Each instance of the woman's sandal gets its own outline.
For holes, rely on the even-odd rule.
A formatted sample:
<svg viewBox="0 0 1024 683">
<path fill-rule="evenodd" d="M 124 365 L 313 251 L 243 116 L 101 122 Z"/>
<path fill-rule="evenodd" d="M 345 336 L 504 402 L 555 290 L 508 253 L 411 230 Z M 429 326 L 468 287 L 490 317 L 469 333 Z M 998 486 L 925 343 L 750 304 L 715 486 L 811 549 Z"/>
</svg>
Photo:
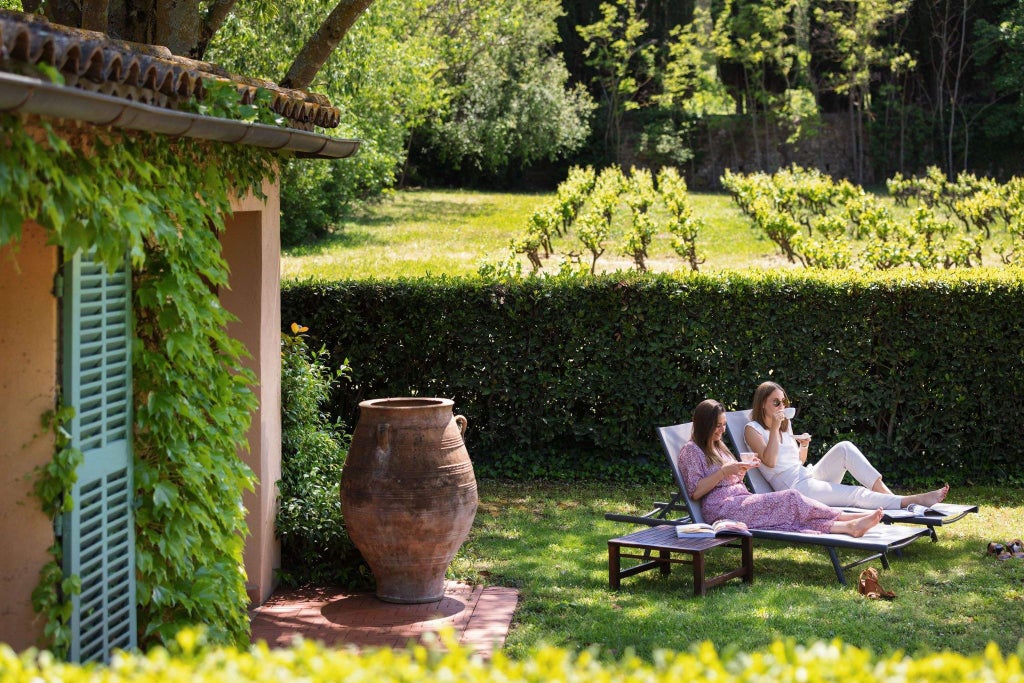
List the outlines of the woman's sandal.
<svg viewBox="0 0 1024 683">
<path fill-rule="evenodd" d="M 987 555 L 995 556 L 1002 561 L 1010 559 L 1013 555 L 1007 549 L 1003 544 L 995 542 L 990 542 L 987 547 Z M 1024 556 L 1023 552 L 1021 556 Z"/>
<path fill-rule="evenodd" d="M 1021 539 L 1014 539 L 1007 544 L 1006 550 L 1015 558 L 1024 559 L 1024 543 L 1022 543 Z"/>
<path fill-rule="evenodd" d="M 881 587 L 878 581 L 878 572 L 874 567 L 869 567 L 861 572 L 858 584 L 858 592 L 866 597 L 870 599 L 878 599 L 893 600 L 897 596 L 892 592 Z"/>
</svg>

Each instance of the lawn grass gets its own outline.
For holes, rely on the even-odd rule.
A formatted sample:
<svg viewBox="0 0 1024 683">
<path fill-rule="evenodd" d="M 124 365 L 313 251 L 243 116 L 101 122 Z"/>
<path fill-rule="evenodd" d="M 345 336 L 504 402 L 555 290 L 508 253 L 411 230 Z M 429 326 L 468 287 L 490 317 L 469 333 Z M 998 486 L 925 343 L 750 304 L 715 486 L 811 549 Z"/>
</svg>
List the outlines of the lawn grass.
<svg viewBox="0 0 1024 683">
<path fill-rule="evenodd" d="M 374 277 L 412 277 L 428 275 L 475 275 L 483 261 L 496 262 L 507 256 L 509 241 L 524 232 L 530 213 L 554 196 L 550 194 L 489 193 L 458 190 L 415 190 L 398 192 L 378 204 L 369 206 L 337 229 L 323 242 L 286 251 L 282 259 L 283 278 L 360 279 Z M 690 193 L 695 212 L 708 224 L 697 245 L 708 257 L 701 270 L 768 266 L 783 263 L 773 243 L 754 231 L 727 194 Z M 669 234 L 659 234 L 652 245 L 648 267 L 656 273 L 689 268 L 672 249 Z M 599 272 L 633 268 L 632 260 L 618 253 L 613 239 L 597 263 Z M 559 262 L 569 251 L 583 252 L 583 246 L 572 236 L 554 240 L 555 254 L 545 265 L 545 270 L 557 272 Z M 526 273 L 530 271 L 527 259 L 520 255 Z M 587 254 L 580 257 L 589 264 Z"/>
<path fill-rule="evenodd" d="M 973 655 L 993 641 L 1006 653 L 1024 645 L 1024 558 L 1001 562 L 984 554 L 988 540 L 1004 542 L 1024 535 L 1024 505 L 1018 492 L 988 487 L 968 487 L 951 491 L 949 502 L 981 504 L 981 512 L 938 530 L 938 544 L 924 539 L 911 544 L 884 572 L 879 561 L 868 563 L 881 571 L 881 584 L 898 595 L 894 602 L 867 600 L 855 590 L 860 567 L 848 571 L 848 587 L 839 585 L 825 550 L 755 540 L 755 583 L 748 585 L 735 580 L 709 591 L 705 598 L 694 597 L 689 565 L 676 565 L 671 575 L 663 578 L 655 571 L 624 579 L 619 592 L 608 590 L 607 540 L 642 528 L 603 519 L 604 512 L 643 513 L 670 490 L 617 483 L 556 484 L 484 480 L 479 483 L 481 503 L 471 535 L 451 567 L 452 575 L 472 583 L 514 586 L 521 591 L 521 599 L 505 649 L 517 657 L 544 643 L 577 649 L 598 645 L 604 657 L 617 657 L 629 650 L 648 660 L 656 649 L 688 650 L 694 643 L 709 640 L 720 648 L 748 651 L 763 648 L 780 637 L 803 643 L 836 638 L 880 654 L 902 650 L 913 655 L 945 650 Z M 709 572 L 717 573 L 739 563 L 736 549 L 708 552 Z M 840 558 L 849 562 L 853 557 L 840 550 Z"/>
</svg>

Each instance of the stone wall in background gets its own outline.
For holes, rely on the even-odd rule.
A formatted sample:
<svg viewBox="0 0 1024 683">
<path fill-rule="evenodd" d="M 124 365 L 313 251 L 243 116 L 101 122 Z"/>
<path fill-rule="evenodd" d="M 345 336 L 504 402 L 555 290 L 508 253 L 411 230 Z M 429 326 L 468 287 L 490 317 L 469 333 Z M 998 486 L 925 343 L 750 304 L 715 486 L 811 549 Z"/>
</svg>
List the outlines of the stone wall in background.
<svg viewBox="0 0 1024 683">
<path fill-rule="evenodd" d="M 705 118 L 692 137 L 695 156 L 688 169 L 688 182 L 693 189 L 721 189 L 719 179 L 726 168 L 738 173 L 761 171 L 771 172 L 791 164 L 816 168 L 838 179 L 846 178 L 856 182 L 850 127 L 852 122 L 846 114 L 829 114 L 823 116 L 818 127 L 803 135 L 797 143 L 786 142 L 792 131 L 778 126 L 767 129 L 760 121 L 755 127 L 748 116 L 714 116 Z M 865 176 L 860 184 L 871 185 L 877 181 L 873 176 L 870 161 L 866 160 Z"/>
</svg>

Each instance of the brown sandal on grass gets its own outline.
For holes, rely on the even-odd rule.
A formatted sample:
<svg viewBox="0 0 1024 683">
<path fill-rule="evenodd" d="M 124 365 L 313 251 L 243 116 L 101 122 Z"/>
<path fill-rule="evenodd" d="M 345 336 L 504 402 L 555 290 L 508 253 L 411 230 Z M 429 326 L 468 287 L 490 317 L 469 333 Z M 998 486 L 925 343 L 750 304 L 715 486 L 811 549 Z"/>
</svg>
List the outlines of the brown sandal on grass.
<svg viewBox="0 0 1024 683">
<path fill-rule="evenodd" d="M 1011 552 L 1009 552 L 1003 544 L 995 542 L 990 542 L 987 547 L 987 555 L 995 556 L 999 560 L 1004 561 L 1009 559 L 1012 557 Z"/>
<path fill-rule="evenodd" d="M 870 567 L 861 572 L 858 584 L 858 592 L 866 597 L 870 599 L 878 599 L 893 600 L 897 596 L 892 592 L 881 587 L 878 581 L 879 575 L 877 569 Z"/>
<path fill-rule="evenodd" d="M 1015 558 L 1024 559 L 1024 543 L 1022 543 L 1021 539 L 1014 539 L 1007 544 L 1006 550 Z"/>
</svg>

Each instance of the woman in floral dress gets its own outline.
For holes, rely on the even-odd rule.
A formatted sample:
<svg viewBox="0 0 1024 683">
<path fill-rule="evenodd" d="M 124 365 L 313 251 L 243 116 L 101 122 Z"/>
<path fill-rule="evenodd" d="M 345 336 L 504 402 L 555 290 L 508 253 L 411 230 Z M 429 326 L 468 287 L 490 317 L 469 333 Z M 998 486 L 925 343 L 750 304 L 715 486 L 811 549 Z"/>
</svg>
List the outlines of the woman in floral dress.
<svg viewBox="0 0 1024 683">
<path fill-rule="evenodd" d="M 769 530 L 843 534 L 860 537 L 880 521 L 883 513 L 881 509 L 865 513 L 844 513 L 808 498 L 792 489 L 765 494 L 752 494 L 742 482 L 746 471 L 760 464 L 757 458 L 750 462 L 739 462 L 722 441 L 726 426 L 725 408 L 718 402 L 708 399 L 699 404 L 694 411 L 691 441 L 683 447 L 678 457 L 678 464 L 690 498 L 701 503 L 704 518 L 710 522 L 725 518 L 743 522 L 750 528 Z"/>
</svg>

